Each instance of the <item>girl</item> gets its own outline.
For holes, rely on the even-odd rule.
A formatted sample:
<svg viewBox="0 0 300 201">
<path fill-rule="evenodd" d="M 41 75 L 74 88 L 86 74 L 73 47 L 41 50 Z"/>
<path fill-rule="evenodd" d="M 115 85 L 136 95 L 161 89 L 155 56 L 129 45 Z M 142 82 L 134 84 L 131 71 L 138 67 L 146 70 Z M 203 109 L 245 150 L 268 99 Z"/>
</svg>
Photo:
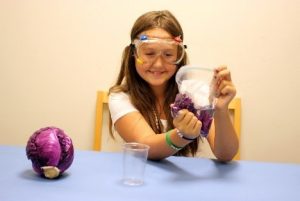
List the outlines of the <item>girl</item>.
<svg viewBox="0 0 300 201">
<path fill-rule="evenodd" d="M 183 43 L 183 31 L 177 19 L 168 11 L 152 11 L 144 14 L 137 19 L 132 28 L 131 33 L 131 44 L 125 47 L 123 54 L 121 68 L 115 85 L 110 88 L 109 93 L 109 108 L 111 116 L 110 125 L 110 132 L 112 136 L 112 125 L 122 138 L 127 142 L 137 142 L 149 145 L 150 149 L 148 155 L 149 159 L 162 159 L 172 155 L 189 156 L 195 156 L 199 144 L 202 140 L 200 136 L 200 131 L 202 124 L 192 113 L 185 109 L 180 111 L 176 117 L 172 118 L 170 110 L 170 105 L 174 102 L 178 89 L 175 79 L 175 75 L 179 68 L 187 63 L 187 57 Z M 214 118 L 207 140 L 213 153 L 218 160 L 223 161 L 229 161 L 233 159 L 238 149 L 238 140 L 229 116 L 228 107 L 229 104 L 236 94 L 236 90 L 231 80 L 230 72 L 226 66 L 221 66 L 215 69 L 214 79 L 216 79 L 217 101 Z"/>
</svg>

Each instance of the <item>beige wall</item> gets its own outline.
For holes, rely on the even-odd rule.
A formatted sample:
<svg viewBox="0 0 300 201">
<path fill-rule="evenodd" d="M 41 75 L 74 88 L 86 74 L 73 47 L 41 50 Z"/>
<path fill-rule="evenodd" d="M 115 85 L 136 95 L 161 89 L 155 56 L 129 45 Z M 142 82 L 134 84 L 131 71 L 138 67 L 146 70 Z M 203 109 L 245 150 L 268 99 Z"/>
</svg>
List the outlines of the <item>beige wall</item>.
<svg viewBox="0 0 300 201">
<path fill-rule="evenodd" d="M 95 110 L 96 90 L 107 89 L 115 79 L 119 67 L 122 48 L 129 43 L 129 32 L 134 21 L 139 15 L 148 10 L 169 9 L 177 16 L 185 32 L 185 42 L 188 46 L 191 63 L 213 67 L 220 64 L 226 64 L 230 67 L 239 95 L 242 99 L 242 124 L 241 157 L 246 160 L 255 160 L 289 162 L 300 162 L 300 132 L 298 120 L 299 115 L 300 57 L 300 1 L 287 0 L 219 1 L 142 1 L 138 0 L 126 1 L 108 0 L 90 1 L 82 0 L 64 1 L 29 0 L 25 1 L 9 0 L 0 0 L 0 9 L 0 144 L 25 145 L 28 138 L 34 131 L 41 127 L 52 125 L 62 128 L 69 134 L 77 149 L 91 149 Z"/>
</svg>

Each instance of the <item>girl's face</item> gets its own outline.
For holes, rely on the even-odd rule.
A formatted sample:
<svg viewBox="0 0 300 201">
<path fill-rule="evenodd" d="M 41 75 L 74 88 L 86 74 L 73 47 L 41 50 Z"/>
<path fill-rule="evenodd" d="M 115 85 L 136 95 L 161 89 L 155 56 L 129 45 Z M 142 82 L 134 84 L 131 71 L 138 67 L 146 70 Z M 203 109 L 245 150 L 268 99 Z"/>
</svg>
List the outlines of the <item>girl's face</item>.
<svg viewBox="0 0 300 201">
<path fill-rule="evenodd" d="M 137 73 L 149 84 L 151 88 L 160 88 L 164 89 L 166 85 L 168 80 L 173 76 L 176 71 L 176 67 L 177 68 L 175 64 L 171 64 L 165 61 L 162 57 L 163 56 L 158 56 L 157 58 L 152 61 L 154 62 L 148 63 L 144 62 L 140 62 L 139 58 L 136 57 L 135 62 Z M 169 39 L 173 38 L 169 33 L 164 30 L 159 28 L 155 28 L 141 33 L 140 35 L 147 35 L 147 36 L 152 38 Z"/>
</svg>

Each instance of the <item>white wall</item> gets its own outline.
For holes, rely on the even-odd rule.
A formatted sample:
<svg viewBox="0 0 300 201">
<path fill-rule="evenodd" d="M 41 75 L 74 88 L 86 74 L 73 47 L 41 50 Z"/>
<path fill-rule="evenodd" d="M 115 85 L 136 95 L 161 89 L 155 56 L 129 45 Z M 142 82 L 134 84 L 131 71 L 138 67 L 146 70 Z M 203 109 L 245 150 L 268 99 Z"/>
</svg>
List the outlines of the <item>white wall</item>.
<svg viewBox="0 0 300 201">
<path fill-rule="evenodd" d="M 143 13 L 150 10 L 168 9 L 176 15 L 185 32 L 185 42 L 188 46 L 191 63 L 213 67 L 224 63 L 230 67 L 239 95 L 242 99 L 242 126 L 241 155 L 243 159 L 286 162 L 300 162 L 300 130 L 298 124 L 299 111 L 300 61 L 300 1 L 293 0 L 211 1 L 172 1 L 137 1 L 101 0 L 97 1 L 75 0 L 62 1 L 30 0 L 25 1 L 11 0 L 0 0 L 0 8 L 0 144 L 25 145 L 30 135 L 40 127 L 52 125 L 62 128 L 71 136 L 77 149 L 92 149 L 92 144 L 96 94 L 97 89 L 106 89 L 114 82 L 119 67 L 122 49 L 130 42 L 129 33 L 134 20 Z"/>
</svg>

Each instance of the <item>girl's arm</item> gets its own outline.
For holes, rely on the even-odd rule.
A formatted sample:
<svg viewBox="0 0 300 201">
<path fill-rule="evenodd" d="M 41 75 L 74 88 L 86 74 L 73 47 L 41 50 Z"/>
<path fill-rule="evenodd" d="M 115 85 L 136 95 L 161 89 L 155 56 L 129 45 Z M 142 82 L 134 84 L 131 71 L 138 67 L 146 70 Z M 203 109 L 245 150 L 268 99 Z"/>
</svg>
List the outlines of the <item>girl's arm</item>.
<svg viewBox="0 0 300 201">
<path fill-rule="evenodd" d="M 210 133 L 208 137 L 208 140 L 215 155 L 219 160 L 224 161 L 231 161 L 236 154 L 238 150 L 239 144 L 237 136 L 235 130 L 231 121 L 228 106 L 230 102 L 234 97 L 236 93 L 236 90 L 231 80 L 231 76 L 229 71 L 226 66 L 221 66 L 215 70 L 216 88 L 216 95 L 218 99 L 215 109 L 214 122 Z"/>
<path fill-rule="evenodd" d="M 175 154 L 178 150 L 172 148 L 167 144 L 166 139 L 166 133 L 159 134 L 155 134 L 154 132 L 143 117 L 139 112 L 132 112 L 125 115 L 116 121 L 114 126 L 116 130 L 123 139 L 127 142 L 136 142 L 146 144 L 150 146 L 148 157 L 150 159 L 159 160 Z M 172 143 L 179 147 L 183 147 L 189 143 L 190 141 L 185 140 L 178 136 L 176 130 L 172 128 L 169 132 L 170 139 Z"/>
<path fill-rule="evenodd" d="M 220 111 L 215 113 L 214 117 L 214 121 L 212 125 L 210 133 L 208 136 L 208 140 L 209 142 L 213 152 L 217 159 L 224 162 L 232 160 L 236 154 L 238 150 L 239 145 L 237 136 L 231 121 L 230 116 L 228 111 Z"/>
<path fill-rule="evenodd" d="M 173 129 L 165 133 L 159 134 L 155 134 L 142 115 L 138 112 L 133 112 L 129 113 L 118 119 L 115 123 L 115 127 L 117 131 L 123 139 L 127 142 L 137 142 L 149 145 L 150 147 L 148 158 L 151 159 L 162 159 L 175 154 L 178 150 L 177 148 L 181 147 L 182 148 L 192 141 L 190 140 L 186 140 L 179 136 L 177 130 L 185 134 L 189 139 L 193 139 L 199 136 L 201 127 L 202 126 L 201 122 L 197 119 L 193 113 L 186 110 L 181 110 L 173 121 L 174 126 L 178 129 Z"/>
</svg>

